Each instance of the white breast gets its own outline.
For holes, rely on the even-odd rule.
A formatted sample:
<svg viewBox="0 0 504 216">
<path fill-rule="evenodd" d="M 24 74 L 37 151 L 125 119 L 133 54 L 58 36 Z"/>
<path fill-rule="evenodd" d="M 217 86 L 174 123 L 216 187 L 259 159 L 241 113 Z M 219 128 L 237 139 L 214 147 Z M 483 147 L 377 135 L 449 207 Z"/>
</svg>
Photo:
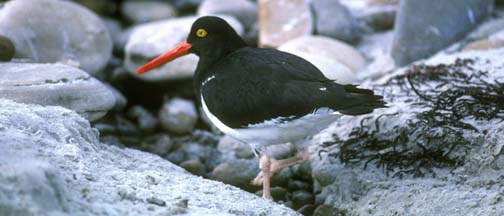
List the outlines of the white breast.
<svg viewBox="0 0 504 216">
<path fill-rule="evenodd" d="M 201 95 L 201 101 L 204 112 L 215 126 L 224 133 L 237 139 L 247 143 L 256 149 L 261 146 L 286 143 L 301 140 L 309 136 L 316 134 L 327 127 L 341 116 L 341 114 L 326 108 L 321 108 L 314 112 L 297 119 L 280 123 L 278 123 L 277 119 L 272 119 L 259 124 L 250 125 L 246 128 L 235 129 L 226 125 L 210 112 L 205 102 L 203 95 Z"/>
</svg>

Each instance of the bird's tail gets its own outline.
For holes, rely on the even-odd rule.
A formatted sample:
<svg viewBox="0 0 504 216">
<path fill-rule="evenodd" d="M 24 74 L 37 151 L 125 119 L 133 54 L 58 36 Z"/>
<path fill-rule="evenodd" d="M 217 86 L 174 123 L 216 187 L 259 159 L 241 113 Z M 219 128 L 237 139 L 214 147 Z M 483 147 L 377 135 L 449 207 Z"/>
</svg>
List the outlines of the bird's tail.
<svg viewBox="0 0 504 216">
<path fill-rule="evenodd" d="M 371 113 L 374 109 L 378 108 L 382 108 L 386 107 L 386 103 L 383 101 L 383 97 L 379 95 L 375 95 L 373 91 L 368 89 L 360 89 L 353 85 L 343 85 L 344 88 L 347 93 L 347 100 L 349 100 L 349 106 L 338 110 L 341 113 L 347 115 L 359 115 Z"/>
</svg>

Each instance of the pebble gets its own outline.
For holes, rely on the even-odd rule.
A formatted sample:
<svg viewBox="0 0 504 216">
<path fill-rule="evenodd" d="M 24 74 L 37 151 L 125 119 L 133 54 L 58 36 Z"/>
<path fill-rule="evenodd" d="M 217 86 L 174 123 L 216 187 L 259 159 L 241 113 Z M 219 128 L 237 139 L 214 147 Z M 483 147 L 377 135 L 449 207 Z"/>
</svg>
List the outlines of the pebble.
<svg viewBox="0 0 504 216">
<path fill-rule="evenodd" d="M 14 57 L 15 53 L 15 48 L 11 40 L 8 38 L 4 36 L 0 35 L 0 62 L 5 61 L 9 61 Z"/>
<path fill-rule="evenodd" d="M 186 99 L 178 98 L 174 98 L 164 103 L 158 115 L 160 123 L 165 130 L 176 133 L 187 133 L 192 131 L 197 123 L 198 117 L 194 102 Z"/>
<path fill-rule="evenodd" d="M 135 1 L 129 0 L 122 3 L 121 7 L 121 11 L 124 16 L 128 20 L 133 23 L 142 23 L 159 20 L 172 18 L 176 16 L 176 11 L 174 7 L 170 4 L 166 2 L 160 1 Z"/>
<path fill-rule="evenodd" d="M 315 210 L 313 214 L 313 216 L 339 216 L 344 215 L 339 211 L 336 209 L 335 209 L 328 205 L 319 205 Z"/>
<path fill-rule="evenodd" d="M 155 197 L 150 197 L 152 198 L 148 198 L 145 200 L 149 203 L 160 206 L 166 206 L 166 202 L 160 199 Z"/>
<path fill-rule="evenodd" d="M 297 211 L 303 215 L 308 216 L 312 216 L 314 211 L 315 211 L 315 206 L 312 204 L 307 204 L 303 206 L 297 210 Z"/>
<path fill-rule="evenodd" d="M 223 182 L 227 184 L 233 185 L 250 192 L 257 191 L 260 187 L 252 185 L 251 182 L 256 176 L 259 172 L 258 161 L 254 160 L 237 159 L 225 162 L 219 165 L 213 170 L 211 179 Z"/>
<path fill-rule="evenodd" d="M 235 17 L 244 25 L 247 30 L 257 21 L 257 7 L 255 3 L 249 0 L 204 0 L 200 5 L 198 9 L 197 14 L 201 16 L 207 15 L 224 14 L 229 15 Z"/>
<path fill-rule="evenodd" d="M 242 158 L 249 159 L 254 157 L 254 153 L 250 146 L 249 145 L 245 143 L 235 139 L 228 135 L 224 135 L 219 141 L 218 146 L 217 144 L 217 149 L 224 154 L 230 154 L 236 157 L 237 158 Z"/>
<path fill-rule="evenodd" d="M 198 159 L 194 159 L 186 161 L 185 161 L 180 164 L 181 167 L 193 174 L 199 176 L 206 176 L 206 169 L 204 164 Z"/>
<path fill-rule="evenodd" d="M 303 206 L 306 204 L 315 202 L 314 201 L 314 195 L 311 193 L 307 191 L 303 190 L 297 190 L 299 191 L 294 191 L 292 194 L 292 199 L 293 203 L 297 206 Z"/>
<path fill-rule="evenodd" d="M 314 13 L 316 33 L 325 36 L 351 43 L 356 42 L 360 39 L 361 35 L 359 24 L 348 9 L 338 1 L 332 0 L 316 0 L 311 3 Z"/>
<path fill-rule="evenodd" d="M 290 0 L 277 0 L 273 1 L 267 0 L 259 0 L 258 2 L 260 10 L 259 11 L 259 45 L 262 47 L 273 47 L 275 48 L 288 41 L 301 36 L 310 35 L 313 31 L 314 28 L 313 23 L 313 18 L 310 9 L 309 0 L 298 0 L 294 1 Z"/>
<path fill-rule="evenodd" d="M 9 37 L 12 41 L 16 48 L 16 57 L 33 59 L 35 62 L 46 63 L 62 62 L 68 64 L 77 66 L 91 74 L 95 74 L 101 71 L 106 65 L 112 54 L 112 40 L 104 23 L 98 16 L 88 9 L 78 4 L 71 1 L 37 0 L 18 0 L 16 1 L 10 1 L 4 4 L 2 10 L 2 16 L 0 16 L 0 34 Z"/>
<path fill-rule="evenodd" d="M 270 190 L 272 196 L 274 201 L 286 200 L 287 191 L 285 188 L 279 187 L 271 187 Z M 263 197 L 262 196 L 263 192 L 262 188 L 261 190 L 256 191 L 256 195 Z"/>
<path fill-rule="evenodd" d="M 156 117 L 149 111 L 140 105 L 134 105 L 128 110 L 127 115 L 130 119 L 135 120 L 139 128 L 140 129 L 144 131 L 150 131 L 150 132 L 155 130 L 158 124 L 158 121 Z"/>
</svg>

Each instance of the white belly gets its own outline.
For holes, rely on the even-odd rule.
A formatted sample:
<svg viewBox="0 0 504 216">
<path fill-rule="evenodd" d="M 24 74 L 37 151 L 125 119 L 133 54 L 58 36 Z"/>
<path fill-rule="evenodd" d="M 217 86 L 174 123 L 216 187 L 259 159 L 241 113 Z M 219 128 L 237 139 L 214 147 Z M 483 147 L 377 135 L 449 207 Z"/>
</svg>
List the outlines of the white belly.
<svg viewBox="0 0 504 216">
<path fill-rule="evenodd" d="M 327 108 L 322 108 L 313 113 L 308 114 L 300 118 L 274 125 L 275 119 L 261 123 L 250 125 L 246 128 L 233 129 L 223 123 L 214 115 L 210 112 L 202 95 L 201 100 L 202 106 L 205 113 L 213 124 L 224 133 L 237 139 L 247 143 L 256 149 L 262 146 L 291 142 L 301 140 L 309 136 L 316 134 L 327 127 L 342 115 Z"/>
</svg>

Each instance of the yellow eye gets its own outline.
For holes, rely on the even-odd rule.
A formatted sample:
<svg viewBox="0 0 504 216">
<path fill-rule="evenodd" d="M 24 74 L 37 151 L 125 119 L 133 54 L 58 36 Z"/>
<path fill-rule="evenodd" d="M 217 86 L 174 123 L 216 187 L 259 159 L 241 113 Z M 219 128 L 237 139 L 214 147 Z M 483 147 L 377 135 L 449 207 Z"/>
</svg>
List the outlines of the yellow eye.
<svg viewBox="0 0 504 216">
<path fill-rule="evenodd" d="M 196 31 L 196 36 L 200 38 L 202 38 L 206 37 L 208 33 L 207 32 L 207 31 L 201 28 Z"/>
</svg>

